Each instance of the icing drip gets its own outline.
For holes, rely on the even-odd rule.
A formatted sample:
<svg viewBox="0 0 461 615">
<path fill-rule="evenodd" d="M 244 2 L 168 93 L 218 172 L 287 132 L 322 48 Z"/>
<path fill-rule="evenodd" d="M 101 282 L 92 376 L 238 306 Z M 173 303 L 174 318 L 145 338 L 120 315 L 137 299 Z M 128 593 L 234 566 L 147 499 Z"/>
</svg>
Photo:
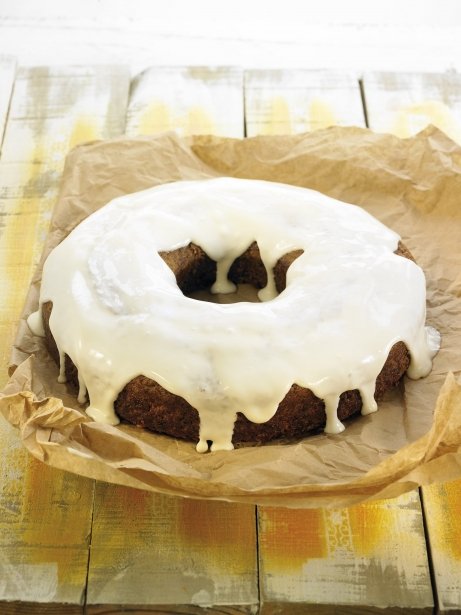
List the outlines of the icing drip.
<svg viewBox="0 0 461 615">
<path fill-rule="evenodd" d="M 220 293 L 224 294 L 236 292 L 236 285 L 230 281 L 227 277 L 231 266 L 235 259 L 233 256 L 222 259 L 222 260 L 217 263 L 216 278 L 215 282 L 211 288 L 211 292 L 216 294 Z"/>
<path fill-rule="evenodd" d="M 30 314 L 27 320 L 29 327 L 35 335 L 43 337 L 45 336 L 45 332 L 42 319 L 41 311 L 40 310 L 31 314 Z M 60 365 L 62 364 L 60 356 Z"/>
<path fill-rule="evenodd" d="M 81 376 L 79 372 L 78 377 L 79 387 L 78 400 L 79 404 L 83 404 L 86 402 L 87 390 L 85 383 L 82 376 Z"/>
<path fill-rule="evenodd" d="M 67 380 L 65 373 L 65 353 L 61 350 L 59 350 L 59 371 L 58 382 L 61 383 L 65 383 Z M 79 401 L 81 404 L 80 400 Z"/>
<path fill-rule="evenodd" d="M 278 293 L 277 293 L 273 271 L 273 269 L 278 259 L 274 259 L 269 256 L 263 251 L 261 251 L 261 259 L 264 266 L 266 270 L 267 276 L 267 285 L 258 292 L 258 298 L 262 301 L 268 301 L 276 297 Z"/>
<path fill-rule="evenodd" d="M 374 412 L 378 409 L 377 403 L 374 397 L 375 386 L 375 382 L 368 382 L 364 384 L 359 388 L 362 400 L 362 407 L 361 414 L 364 415 L 370 414 Z"/>
<path fill-rule="evenodd" d="M 53 302 L 50 327 L 62 358 L 67 354 L 79 369 L 79 402 L 89 395 L 88 415 L 98 421 L 118 424 L 112 405 L 121 389 L 133 378 L 143 374 L 189 402 L 200 414 L 200 439 L 196 449 L 203 453 L 212 440 L 212 450 L 232 449 L 232 431 L 237 411 L 253 422 L 268 422 L 293 383 L 310 389 L 325 402 L 327 418 L 325 432 L 335 434 L 345 429 L 337 417 L 338 398 L 343 391 L 359 389 L 363 400 L 363 415 L 375 411 L 374 384 L 394 343 L 403 340 L 411 354 L 410 378 L 426 376 L 440 341 L 438 333 L 425 328 L 425 278 L 420 268 L 413 262 L 394 254 L 400 237 L 356 206 L 341 203 L 314 191 L 270 182 L 220 178 L 210 180 L 169 184 L 116 199 L 81 223 L 49 256 L 44 267 L 40 303 Z M 268 277 L 267 286 L 258 293 L 263 303 L 212 304 L 184 297 L 173 274 L 157 252 L 174 250 L 192 243 L 200 246 L 217 264 L 217 279 L 212 292 L 232 292 L 235 286 L 226 279 L 231 264 L 256 240 Z M 303 251 L 287 271 L 287 288 L 277 296 L 272 271 L 279 258 L 294 249 Z M 35 333 L 44 335 L 39 313 L 30 315 L 28 322 Z"/>
<path fill-rule="evenodd" d="M 330 395 L 325 395 L 324 399 L 326 418 L 326 424 L 324 429 L 325 433 L 332 434 L 337 434 L 342 432 L 345 428 L 337 416 L 337 410 L 339 402 L 339 394 L 328 394 Z"/>
</svg>

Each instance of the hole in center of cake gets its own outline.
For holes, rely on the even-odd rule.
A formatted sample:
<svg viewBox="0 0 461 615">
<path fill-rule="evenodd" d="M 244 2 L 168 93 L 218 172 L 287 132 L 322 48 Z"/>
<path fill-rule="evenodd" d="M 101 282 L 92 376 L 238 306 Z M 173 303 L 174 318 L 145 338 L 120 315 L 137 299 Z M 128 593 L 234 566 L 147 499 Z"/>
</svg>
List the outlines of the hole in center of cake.
<svg viewBox="0 0 461 615">
<path fill-rule="evenodd" d="M 197 290 L 187 294 L 186 296 L 197 300 L 222 304 L 228 304 L 242 302 L 250 302 L 259 303 L 261 302 L 258 296 L 258 289 L 249 284 L 238 284 L 235 291 L 230 293 L 211 292 L 211 288 Z"/>
<path fill-rule="evenodd" d="M 163 252 L 159 254 L 175 275 L 178 286 L 184 295 L 191 298 L 218 303 L 259 302 L 258 292 L 267 286 L 268 280 L 266 269 L 262 261 L 257 243 L 253 242 L 245 252 L 235 259 L 229 269 L 225 282 L 235 286 L 235 292 L 226 291 L 222 292 L 216 287 L 218 266 L 216 262 L 209 257 L 201 247 L 192 243 L 182 248 L 169 252 Z M 302 250 L 296 250 L 285 255 L 278 260 L 273 271 L 276 295 L 280 293 L 286 288 L 286 274 L 289 267 L 294 260 L 302 254 Z"/>
</svg>

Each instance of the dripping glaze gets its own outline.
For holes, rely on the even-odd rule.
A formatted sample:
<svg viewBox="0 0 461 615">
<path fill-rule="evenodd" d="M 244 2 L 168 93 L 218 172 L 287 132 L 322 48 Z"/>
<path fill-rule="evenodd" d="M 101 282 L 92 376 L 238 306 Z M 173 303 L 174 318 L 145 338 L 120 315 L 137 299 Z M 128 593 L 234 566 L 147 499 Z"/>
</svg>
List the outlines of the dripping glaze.
<svg viewBox="0 0 461 615">
<path fill-rule="evenodd" d="M 27 320 L 34 333 L 44 335 L 40 311 L 44 302 L 54 302 L 49 325 L 61 357 L 60 381 L 64 379 L 63 358 L 67 353 L 78 369 L 81 403 L 89 397 L 88 415 L 98 422 L 118 424 L 113 405 L 118 394 L 129 381 L 140 374 L 149 377 L 196 408 L 200 417 L 199 453 L 208 450 L 208 441 L 212 441 L 212 450 L 232 450 L 232 434 L 237 411 L 258 424 L 270 420 L 293 383 L 309 389 L 326 404 L 326 433 L 335 434 L 345 429 L 337 416 L 338 398 L 343 391 L 358 389 L 362 395 L 363 415 L 377 410 L 374 394 L 375 382 L 394 343 L 404 341 L 411 355 L 410 378 L 427 376 L 438 345 L 438 334 L 426 326 L 426 293 L 424 273 L 414 262 L 394 254 L 400 237 L 357 206 L 346 204 L 309 189 L 256 180 L 221 178 L 175 182 L 117 198 L 82 222 L 47 258 L 43 272 L 39 311 Z M 218 264 L 214 292 L 232 292 L 234 288 L 226 277 L 231 263 L 256 240 L 269 281 L 259 294 L 262 303 L 215 304 L 195 300 L 182 295 L 173 273 L 157 253 L 186 246 L 191 242 L 201 247 Z M 293 250 L 304 250 L 288 270 L 286 289 L 277 296 L 271 270 L 281 256 Z"/>
</svg>

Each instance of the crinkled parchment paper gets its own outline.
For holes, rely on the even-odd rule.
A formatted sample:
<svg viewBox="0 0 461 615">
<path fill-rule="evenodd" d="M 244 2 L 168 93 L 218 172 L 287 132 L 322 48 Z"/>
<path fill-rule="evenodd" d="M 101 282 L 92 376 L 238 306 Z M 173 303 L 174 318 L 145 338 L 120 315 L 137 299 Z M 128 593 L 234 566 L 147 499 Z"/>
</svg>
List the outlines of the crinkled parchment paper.
<svg viewBox="0 0 461 615">
<path fill-rule="evenodd" d="M 87 418 L 72 394 L 56 381 L 57 369 L 45 350 L 42 341 L 30 333 L 24 318 L 37 307 L 41 266 L 32 282 L 12 356 L 11 379 L 0 399 L 0 409 L 9 422 L 18 427 L 25 446 L 36 457 L 53 466 L 98 479 L 171 494 L 294 507 L 345 506 L 368 499 L 396 496 L 419 485 L 461 478 L 461 387 L 457 378 L 461 372 L 461 148 L 432 126 L 412 139 L 402 139 L 357 128 L 332 128 L 303 135 L 236 140 L 205 136 L 181 139 L 170 133 L 147 138 L 122 139 L 87 144 L 72 151 L 67 160 L 60 196 L 53 217 L 44 256 L 84 217 L 117 196 L 173 180 L 202 178 L 219 175 L 272 180 L 313 188 L 350 203 L 358 204 L 398 232 L 426 273 L 428 293 L 428 323 L 442 332 L 442 346 L 430 375 L 421 381 L 408 380 L 385 399 L 377 413 L 348 421 L 346 430 L 340 435 L 314 435 L 303 440 L 203 454 L 196 453 L 194 444 L 152 434 L 128 425 L 113 427 L 98 424 Z"/>
</svg>

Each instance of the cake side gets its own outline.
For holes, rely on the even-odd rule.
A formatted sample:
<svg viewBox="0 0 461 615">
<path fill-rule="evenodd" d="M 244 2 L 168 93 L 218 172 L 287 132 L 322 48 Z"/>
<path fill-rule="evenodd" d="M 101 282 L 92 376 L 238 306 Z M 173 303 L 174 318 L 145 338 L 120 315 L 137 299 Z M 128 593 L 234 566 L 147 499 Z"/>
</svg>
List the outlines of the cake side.
<svg viewBox="0 0 461 615">
<path fill-rule="evenodd" d="M 201 422 L 197 410 L 181 397 L 170 392 L 153 380 L 142 374 L 133 379 L 120 391 L 114 404 L 114 408 L 118 416 L 125 421 L 154 432 L 187 440 L 198 441 Z M 325 403 L 309 389 L 293 384 L 272 418 L 264 423 L 254 423 L 239 412 L 234 426 L 233 443 L 247 442 L 262 443 L 274 440 L 303 437 L 324 427 L 326 422 Z M 176 276 L 178 285 L 185 294 L 210 287 L 216 279 L 216 265 L 199 246 L 191 245 L 161 255 Z M 410 365 L 410 355 L 404 343 L 399 341 L 393 346 L 383 367 L 377 378 L 374 394 L 376 401 L 380 401 L 388 391 L 398 385 Z M 230 270 L 229 277 L 236 284 L 251 284 L 258 288 L 263 288 L 267 281 L 267 274 L 261 262 L 258 246 L 254 242 L 234 263 Z M 338 418 L 342 421 L 362 412 L 362 401 L 360 392 L 356 389 L 341 393 L 338 408 Z M 282 292 L 286 285 L 286 275 L 290 266 L 302 252 L 295 251 L 279 259 L 273 269 L 278 292 Z M 59 366 L 59 353 L 49 325 L 53 305 L 47 301 L 42 310 L 46 344 L 55 361 Z M 77 391 L 79 387 L 78 371 L 71 359 L 65 355 L 65 373 L 67 382 Z M 400 242 L 396 254 L 414 261 L 409 250 Z"/>
</svg>

